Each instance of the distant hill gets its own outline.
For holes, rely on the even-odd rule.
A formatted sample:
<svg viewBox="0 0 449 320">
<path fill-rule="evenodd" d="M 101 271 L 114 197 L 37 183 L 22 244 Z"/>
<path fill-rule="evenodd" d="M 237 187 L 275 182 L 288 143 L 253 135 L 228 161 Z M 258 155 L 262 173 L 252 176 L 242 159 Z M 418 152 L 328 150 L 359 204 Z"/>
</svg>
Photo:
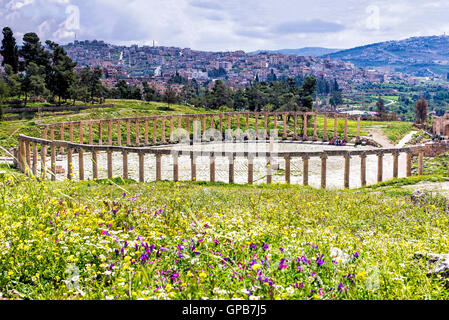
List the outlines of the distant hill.
<svg viewBox="0 0 449 320">
<path fill-rule="evenodd" d="M 445 74 L 449 72 L 449 36 L 442 36 L 414 37 L 403 40 L 382 42 L 340 51 L 328 54 L 328 52 L 320 56 L 324 58 L 328 56 L 332 59 L 337 59 L 345 61 L 349 61 L 360 67 L 382 67 L 389 68 L 393 71 L 408 73 L 417 76 L 431 76 L 435 74 Z"/>
<path fill-rule="evenodd" d="M 305 48 L 295 49 L 290 49 L 268 50 L 260 50 L 248 53 L 251 54 L 257 54 L 261 52 L 279 53 L 284 54 L 300 56 L 314 56 L 316 57 L 330 54 L 341 50 L 342 49 L 332 49 L 320 47 L 303 47 Z"/>
</svg>

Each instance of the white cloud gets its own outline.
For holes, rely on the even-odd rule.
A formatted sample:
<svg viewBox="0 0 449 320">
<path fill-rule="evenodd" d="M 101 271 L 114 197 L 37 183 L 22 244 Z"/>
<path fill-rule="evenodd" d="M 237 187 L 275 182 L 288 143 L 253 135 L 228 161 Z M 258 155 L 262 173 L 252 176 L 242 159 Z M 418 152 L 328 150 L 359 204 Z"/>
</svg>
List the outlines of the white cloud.
<svg viewBox="0 0 449 320">
<path fill-rule="evenodd" d="M 316 0 L 312 2 L 307 0 L 220 0 L 89 0 L 0 0 L 0 21 L 13 29 L 19 42 L 17 35 L 36 30 L 43 41 L 47 39 L 62 42 L 68 42 L 73 40 L 76 33 L 78 39 L 101 39 L 109 42 L 127 44 L 150 44 L 156 39 L 160 45 L 186 47 L 203 50 L 235 50 L 242 49 L 248 51 L 259 49 L 294 48 L 306 46 L 321 46 L 344 48 L 380 41 L 403 38 L 419 34 L 428 35 L 449 32 L 445 19 L 449 14 L 449 2 L 444 0 L 424 2 L 417 0 L 376 0 Z"/>
</svg>

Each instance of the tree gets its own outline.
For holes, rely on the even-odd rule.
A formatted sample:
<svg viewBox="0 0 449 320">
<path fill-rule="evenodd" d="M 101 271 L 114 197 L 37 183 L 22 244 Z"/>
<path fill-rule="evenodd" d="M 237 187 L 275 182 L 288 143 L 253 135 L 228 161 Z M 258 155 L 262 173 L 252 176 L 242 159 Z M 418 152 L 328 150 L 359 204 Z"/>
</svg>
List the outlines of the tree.
<svg viewBox="0 0 449 320">
<path fill-rule="evenodd" d="M 0 50 L 0 53 L 3 57 L 2 66 L 9 65 L 11 66 L 14 74 L 18 73 L 19 67 L 19 51 L 12 31 L 8 26 L 3 29 L 3 35 L 2 46 Z"/>
<path fill-rule="evenodd" d="M 47 87 L 52 93 L 54 95 L 59 97 L 59 105 L 61 102 L 61 98 L 67 98 L 69 95 L 69 89 L 71 85 L 75 80 L 75 74 L 73 70 L 76 65 L 72 60 L 67 54 L 64 48 L 53 42 L 47 41 L 46 43 L 52 51 L 51 56 L 51 64 L 47 67 L 47 71 L 46 80 Z"/>
<path fill-rule="evenodd" d="M 28 95 L 33 94 L 36 96 L 43 95 L 47 95 L 49 92 L 45 85 L 45 69 L 43 66 L 39 66 L 32 61 L 26 68 L 25 73 L 21 78 L 21 89 L 25 96 L 24 106 L 26 107 Z"/>
<path fill-rule="evenodd" d="M 170 104 L 173 104 L 178 102 L 178 98 L 176 92 L 171 86 L 170 84 L 169 84 L 164 93 L 164 100 L 168 105 L 169 108 Z"/>
<path fill-rule="evenodd" d="M 381 97 L 380 95 L 376 104 L 377 112 L 381 118 L 385 116 L 386 112 L 386 109 L 384 101 Z"/>
<path fill-rule="evenodd" d="M 154 88 L 150 87 L 146 81 L 144 81 L 143 83 L 142 81 L 143 89 L 143 99 L 146 101 L 156 101 L 156 91 Z"/>
<path fill-rule="evenodd" d="M 19 70 L 24 71 L 30 63 L 34 63 L 38 66 L 43 66 L 47 68 L 50 63 L 50 53 L 44 49 L 44 48 L 41 44 L 39 37 L 34 33 L 26 33 L 23 38 L 23 46 L 19 51 L 19 55 L 23 58 L 23 62 L 19 63 Z"/>
<path fill-rule="evenodd" d="M 427 114 L 428 104 L 427 100 L 423 97 L 417 101 L 415 111 L 416 119 L 416 123 L 419 124 L 425 124 L 427 121 Z"/>
<path fill-rule="evenodd" d="M 96 68 L 92 69 L 88 66 L 87 66 L 80 72 L 81 82 L 83 86 L 85 86 L 89 94 L 91 100 L 93 100 L 95 96 L 97 96 L 101 94 L 103 90 L 103 88 L 102 84 L 100 80 L 102 75 L 102 69 L 98 67 L 94 67 Z"/>
<path fill-rule="evenodd" d="M 214 109 L 217 109 L 223 105 L 228 107 L 231 108 L 233 107 L 232 94 L 229 87 L 228 88 L 222 80 L 217 80 L 212 90 L 210 97 L 210 107 Z"/>
<path fill-rule="evenodd" d="M 3 118 L 3 109 L 2 102 L 3 104 L 3 99 L 9 95 L 10 90 L 8 85 L 4 79 L 0 78 L 0 120 L 4 119 Z"/>
</svg>

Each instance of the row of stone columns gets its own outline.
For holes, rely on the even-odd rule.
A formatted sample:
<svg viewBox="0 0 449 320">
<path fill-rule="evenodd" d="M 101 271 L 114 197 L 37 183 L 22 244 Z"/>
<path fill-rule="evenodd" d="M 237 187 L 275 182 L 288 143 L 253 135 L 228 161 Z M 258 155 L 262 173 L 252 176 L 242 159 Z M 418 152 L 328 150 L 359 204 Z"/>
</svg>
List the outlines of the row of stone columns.
<svg viewBox="0 0 449 320">
<path fill-rule="evenodd" d="M 152 143 L 155 144 L 159 142 L 163 144 L 167 143 L 166 130 L 166 121 L 169 120 L 169 142 L 174 142 L 180 138 L 174 136 L 174 121 L 178 118 L 178 129 L 182 129 L 182 119 L 185 118 L 185 128 L 189 138 L 190 134 L 191 120 L 193 120 L 193 138 L 196 142 L 200 137 L 205 139 L 207 116 L 210 120 L 211 128 L 215 128 L 215 118 L 218 117 L 218 126 L 220 138 L 223 139 L 223 118 L 226 116 L 222 114 L 203 115 L 197 116 L 193 115 L 188 117 L 171 116 L 163 118 L 153 118 Z M 149 119 L 126 119 L 126 139 L 126 145 L 132 145 L 149 144 Z M 103 136 L 103 124 L 107 123 L 107 145 L 113 145 L 113 126 L 115 121 L 117 128 L 117 145 L 122 145 L 122 120 L 105 120 L 98 123 L 98 145 L 103 145 L 105 142 Z M 317 114 L 303 114 L 303 127 L 302 140 L 318 140 L 317 127 Z M 255 131 L 255 138 L 260 139 L 267 139 L 270 113 L 254 113 L 255 121 L 254 127 Z M 60 140 L 65 140 L 64 134 L 66 125 L 69 129 L 69 141 L 74 143 L 74 123 L 68 123 L 59 125 L 60 135 Z M 242 114 L 225 115 L 227 116 L 227 129 L 231 130 L 233 118 L 236 118 L 237 134 L 241 134 L 240 122 Z M 288 114 L 280 114 L 283 119 L 283 125 L 282 138 L 286 139 L 288 134 L 287 127 Z M 47 139 L 48 130 L 50 130 L 50 140 L 55 140 L 55 127 L 45 127 L 43 133 L 43 138 Z M 93 122 L 86 123 L 88 127 L 88 144 L 93 146 Z M 83 128 L 85 123 L 79 122 L 79 143 L 83 145 L 85 141 Z M 299 139 L 297 128 L 298 115 L 294 113 L 293 118 L 294 122 L 293 126 L 294 128 L 293 139 Z M 313 136 L 308 136 L 308 116 L 313 116 Z M 323 141 L 327 141 L 327 115 L 324 115 L 324 120 Z M 259 118 L 261 115 L 264 119 L 264 127 L 262 136 L 259 136 Z M 136 136 L 134 144 L 131 140 L 131 122 L 134 122 Z M 333 137 L 336 138 L 338 129 L 337 125 L 338 117 L 334 116 L 334 124 Z M 345 116 L 344 129 L 344 138 L 346 141 L 348 137 L 347 132 L 348 120 Z M 357 121 L 357 132 L 356 139 L 360 140 L 360 116 Z M 245 132 L 249 130 L 249 114 L 244 114 L 246 119 Z M 274 129 L 278 130 L 277 115 L 274 115 L 273 123 Z M 158 121 L 161 121 L 160 132 L 160 141 L 158 138 Z M 201 119 L 202 125 L 202 136 L 199 131 L 198 124 Z M 141 141 L 141 130 L 142 123 L 144 127 L 143 141 Z M 65 151 L 62 146 L 58 152 L 62 153 Z"/>
<path fill-rule="evenodd" d="M 23 172 L 31 171 L 33 175 L 37 175 L 37 163 L 39 155 L 38 150 L 38 143 L 19 138 L 18 163 L 19 169 Z M 73 154 L 76 149 L 78 156 L 79 179 L 84 181 L 84 151 L 82 147 L 69 147 L 67 150 L 67 178 L 72 180 L 73 174 Z M 348 153 L 343 155 L 345 160 L 344 163 L 344 187 L 349 189 L 351 155 Z M 321 187 L 326 189 L 327 154 L 324 153 L 320 156 L 321 160 Z M 381 151 L 377 153 L 378 162 L 377 169 L 377 182 L 383 182 L 383 161 L 384 153 Z M 309 155 L 302 156 L 303 166 L 303 185 L 308 186 L 309 166 Z M 50 142 L 51 166 L 51 179 L 55 180 L 56 145 Z M 90 150 L 92 154 L 92 165 L 93 179 L 98 178 L 98 152 L 94 148 Z M 361 173 L 360 177 L 362 186 L 366 186 L 366 154 L 360 154 Z M 41 162 L 41 175 L 46 178 L 46 159 L 47 145 L 41 145 L 41 150 L 40 154 Z M 144 182 L 145 163 L 144 159 L 145 153 L 141 152 L 139 155 L 139 181 Z M 285 162 L 285 181 L 290 184 L 291 167 L 291 156 L 284 156 Z M 162 173 L 162 154 L 156 154 L 156 180 L 160 180 Z M 253 159 L 250 155 L 248 159 L 248 183 L 253 184 L 254 168 Z M 108 178 L 112 178 L 113 174 L 112 167 L 113 162 L 112 157 L 112 150 L 107 150 L 107 164 Z M 128 151 L 122 151 L 123 159 L 123 178 L 128 179 Z M 392 154 L 393 158 L 393 177 L 398 178 L 398 164 L 399 152 L 395 150 Z M 406 152 L 406 177 L 411 176 L 411 172 L 412 154 L 410 150 Z M 423 148 L 418 148 L 418 175 L 423 175 Z M 235 155 L 229 158 L 229 182 L 234 183 L 234 167 Z M 196 181 L 196 157 L 193 153 L 191 156 L 191 180 Z M 215 181 L 215 164 L 216 158 L 212 155 L 210 158 L 210 181 Z M 177 152 L 174 156 L 173 175 L 176 182 L 179 177 L 179 168 Z M 266 179 L 267 183 L 272 183 L 272 177 L 271 158 L 267 158 L 267 174 Z"/>
</svg>

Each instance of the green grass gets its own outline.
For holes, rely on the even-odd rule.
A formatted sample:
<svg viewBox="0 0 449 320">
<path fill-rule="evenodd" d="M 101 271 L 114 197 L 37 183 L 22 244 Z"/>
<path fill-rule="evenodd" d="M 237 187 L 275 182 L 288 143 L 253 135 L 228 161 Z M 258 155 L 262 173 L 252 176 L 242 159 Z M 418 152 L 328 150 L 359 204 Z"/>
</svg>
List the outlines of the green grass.
<svg viewBox="0 0 449 320">
<path fill-rule="evenodd" d="M 400 188 L 405 181 L 388 184 L 389 192 L 382 192 L 381 186 L 356 190 L 326 191 L 305 187 L 274 184 L 253 186 L 214 183 L 164 182 L 142 184 L 118 179 L 112 180 L 73 182 L 38 182 L 3 166 L 0 176 L 0 293 L 7 298 L 28 299 L 231 299 L 449 299 L 449 293 L 442 278 L 426 276 L 428 268 L 412 258 L 416 251 L 448 253 L 449 216 L 445 200 L 431 196 L 417 203 L 410 200 L 410 191 Z M 346 263 L 330 255 L 331 248 L 339 248 L 350 256 Z M 418 178 L 408 178 L 409 182 L 416 182 Z"/>
</svg>

